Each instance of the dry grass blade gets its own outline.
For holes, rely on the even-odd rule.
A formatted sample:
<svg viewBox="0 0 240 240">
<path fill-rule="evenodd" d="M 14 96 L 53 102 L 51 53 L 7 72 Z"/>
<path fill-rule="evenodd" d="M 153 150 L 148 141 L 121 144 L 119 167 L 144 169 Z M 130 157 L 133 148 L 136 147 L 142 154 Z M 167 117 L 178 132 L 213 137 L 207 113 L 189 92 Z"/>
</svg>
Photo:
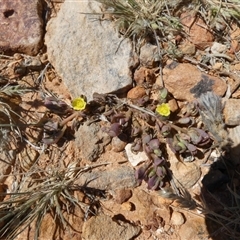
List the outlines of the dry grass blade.
<svg viewBox="0 0 240 240">
<path fill-rule="evenodd" d="M 239 239 L 240 237 L 240 195 L 235 191 L 237 190 L 233 190 L 228 187 L 229 192 L 233 199 L 227 205 L 219 201 L 219 199 L 209 192 L 208 193 L 216 202 L 217 205 L 222 207 L 222 210 L 219 212 L 211 210 L 208 206 L 208 204 L 205 199 L 203 195 L 202 198 L 203 196 L 202 202 L 203 200 L 202 212 L 205 214 L 206 218 L 214 222 L 219 226 L 214 234 L 217 234 L 224 231 L 224 235 L 230 237 L 227 239 Z"/>
<path fill-rule="evenodd" d="M 122 0 L 115 0 L 111 1 L 103 0 L 96 0 L 103 4 L 106 8 L 106 13 L 110 14 L 114 17 L 116 26 L 119 32 L 123 33 L 127 37 L 133 37 L 144 38 L 149 34 L 153 34 L 156 30 L 163 36 L 175 31 L 181 31 L 182 26 L 178 18 L 171 15 L 170 13 L 174 6 L 166 1 L 162 0 L 159 1 L 155 0 L 128 0 L 130 1 Z"/>
<path fill-rule="evenodd" d="M 35 223 L 35 235 L 34 239 L 38 239 L 42 220 L 46 213 L 51 212 L 53 215 L 55 220 L 60 223 L 60 228 L 64 230 L 67 226 L 71 227 L 71 226 L 63 215 L 63 209 L 69 209 L 77 206 L 81 208 L 82 204 L 73 194 L 73 189 L 76 190 L 76 186 L 74 184 L 75 179 L 82 173 L 92 168 L 100 166 L 101 164 L 91 166 L 83 168 L 79 167 L 75 167 L 71 164 L 64 171 L 56 170 L 48 172 L 44 171 L 41 172 L 42 178 L 37 179 L 31 181 L 31 185 L 29 187 L 29 174 L 25 175 L 28 179 L 23 179 L 20 184 L 17 191 L 14 193 L 6 194 L 10 197 L 8 199 L 0 203 L 0 227 L 1 225 L 0 234 L 0 238 L 14 239 L 33 222 Z M 23 190 L 27 188 L 27 192 Z M 82 189 L 80 186 L 78 190 Z"/>
</svg>

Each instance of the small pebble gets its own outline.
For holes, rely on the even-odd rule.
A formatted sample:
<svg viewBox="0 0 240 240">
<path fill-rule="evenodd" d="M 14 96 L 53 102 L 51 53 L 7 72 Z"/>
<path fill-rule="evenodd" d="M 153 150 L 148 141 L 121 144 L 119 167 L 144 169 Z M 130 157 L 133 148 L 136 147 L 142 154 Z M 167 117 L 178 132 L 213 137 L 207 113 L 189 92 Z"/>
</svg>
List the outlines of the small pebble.
<svg viewBox="0 0 240 240">
<path fill-rule="evenodd" d="M 128 211 L 132 211 L 134 208 L 134 204 L 131 202 L 125 202 L 121 205 L 123 210 Z"/>
<path fill-rule="evenodd" d="M 127 93 L 127 98 L 132 99 L 137 99 L 142 97 L 147 94 L 146 93 L 146 92 L 144 88 L 145 87 L 137 86 L 133 88 Z"/>
<path fill-rule="evenodd" d="M 184 217 L 182 213 L 178 212 L 173 212 L 171 218 L 171 222 L 173 225 L 180 226 L 184 223 Z"/>
<path fill-rule="evenodd" d="M 124 150 L 127 143 L 123 141 L 118 137 L 116 136 L 117 137 L 113 137 L 112 140 L 111 144 L 112 146 L 112 150 L 115 152 L 120 152 Z"/>
<path fill-rule="evenodd" d="M 125 202 L 130 198 L 131 198 L 132 194 L 132 191 L 129 189 L 118 189 L 120 190 L 116 190 L 115 195 L 115 201 L 120 204 L 124 203 Z"/>
</svg>

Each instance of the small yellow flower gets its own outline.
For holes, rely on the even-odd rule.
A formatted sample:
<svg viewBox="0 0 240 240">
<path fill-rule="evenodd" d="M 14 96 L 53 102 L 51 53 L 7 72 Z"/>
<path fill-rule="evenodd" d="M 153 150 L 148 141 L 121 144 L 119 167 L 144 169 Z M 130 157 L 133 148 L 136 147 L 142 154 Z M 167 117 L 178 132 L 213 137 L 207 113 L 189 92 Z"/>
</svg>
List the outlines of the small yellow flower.
<svg viewBox="0 0 240 240">
<path fill-rule="evenodd" d="M 169 105 L 170 104 L 164 103 L 160 105 L 157 105 L 156 111 L 159 115 L 164 116 L 166 117 L 170 115 L 170 109 Z"/>
<path fill-rule="evenodd" d="M 86 106 L 86 102 L 84 98 L 80 97 L 79 98 L 75 98 L 72 102 L 72 106 L 74 110 L 84 110 Z"/>
</svg>

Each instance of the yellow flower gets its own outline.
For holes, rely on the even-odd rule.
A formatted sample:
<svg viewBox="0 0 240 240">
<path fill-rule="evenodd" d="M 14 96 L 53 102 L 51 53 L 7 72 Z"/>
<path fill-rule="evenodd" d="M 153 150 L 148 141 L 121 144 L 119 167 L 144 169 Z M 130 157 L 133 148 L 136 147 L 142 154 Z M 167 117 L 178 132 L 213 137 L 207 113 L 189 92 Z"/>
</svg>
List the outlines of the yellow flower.
<svg viewBox="0 0 240 240">
<path fill-rule="evenodd" d="M 164 103 L 160 105 L 157 105 L 156 111 L 159 115 L 164 116 L 166 117 L 170 115 L 170 109 L 169 105 L 170 104 Z"/>
<path fill-rule="evenodd" d="M 84 110 L 86 106 L 86 102 L 84 98 L 80 97 L 78 98 L 73 99 L 72 104 L 73 109 L 76 110 Z"/>
</svg>

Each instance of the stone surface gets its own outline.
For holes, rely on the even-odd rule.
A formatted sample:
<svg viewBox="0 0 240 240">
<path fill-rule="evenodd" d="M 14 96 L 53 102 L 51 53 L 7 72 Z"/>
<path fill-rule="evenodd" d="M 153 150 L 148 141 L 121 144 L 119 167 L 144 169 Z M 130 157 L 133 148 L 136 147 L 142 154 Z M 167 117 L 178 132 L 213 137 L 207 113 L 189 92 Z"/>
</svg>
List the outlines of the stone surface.
<svg viewBox="0 0 240 240">
<path fill-rule="evenodd" d="M 140 64 L 145 67 L 152 68 L 157 66 L 157 63 L 160 59 L 158 52 L 157 46 L 149 43 L 143 45 L 140 50 Z"/>
<path fill-rule="evenodd" d="M 182 23 L 184 27 L 188 37 L 187 40 L 191 43 L 192 43 L 197 47 L 201 49 L 204 49 L 212 45 L 212 43 L 214 39 L 213 34 L 209 31 L 207 26 L 201 18 L 197 17 L 195 12 L 186 12 L 182 14 L 181 15 L 181 23 Z"/>
<path fill-rule="evenodd" d="M 213 42 L 213 45 L 211 47 L 211 51 L 213 54 L 224 53 L 225 53 L 227 49 L 227 45 L 225 44 L 221 44 L 217 42 Z"/>
<path fill-rule="evenodd" d="M 132 191 L 129 189 L 120 189 L 115 192 L 115 196 L 114 197 L 116 202 L 120 204 L 121 204 L 127 201 L 132 195 Z"/>
<path fill-rule="evenodd" d="M 171 112 L 175 112 L 179 109 L 177 101 L 174 99 L 170 99 L 168 102 Z"/>
<path fill-rule="evenodd" d="M 127 93 L 127 98 L 132 99 L 137 99 L 142 97 L 147 94 L 146 93 L 146 92 L 144 88 L 145 87 L 137 86 L 133 88 Z"/>
<path fill-rule="evenodd" d="M 179 183 L 187 189 L 188 189 L 194 186 L 200 178 L 201 176 L 201 170 L 198 165 L 194 162 L 184 162 L 184 163 L 180 161 L 179 160 L 169 147 L 168 145 L 167 148 L 168 157 L 170 164 L 170 168 L 175 179 L 176 178 L 177 179 Z"/>
<path fill-rule="evenodd" d="M 184 223 L 184 217 L 182 213 L 175 211 L 172 213 L 171 220 L 171 222 L 173 225 L 180 226 Z"/>
<path fill-rule="evenodd" d="M 99 156 L 104 150 L 104 146 L 105 146 L 109 143 L 110 143 L 111 139 L 109 135 L 101 130 L 100 126 L 95 123 L 93 123 L 89 125 L 86 123 L 84 123 L 75 134 L 76 139 L 76 143 L 79 148 L 82 149 L 81 153 L 83 158 L 87 160 L 92 161 L 96 160 Z"/>
<path fill-rule="evenodd" d="M 190 56 L 195 54 L 196 50 L 196 48 L 194 44 L 188 43 L 186 43 L 179 46 L 179 47 L 182 53 L 183 54 L 188 55 Z"/>
<path fill-rule="evenodd" d="M 156 73 L 158 69 L 159 68 L 152 68 L 152 69 L 141 66 L 139 68 L 135 70 L 134 75 L 134 81 L 135 81 L 137 85 L 141 85 L 145 82 L 149 84 L 152 84 L 156 82 L 157 75 Z"/>
<path fill-rule="evenodd" d="M 180 63 L 172 62 L 163 69 L 164 77 L 163 75 L 165 86 L 174 97 L 179 100 L 184 100 L 191 101 L 200 96 L 201 94 L 211 90 L 215 92 L 218 96 L 223 96 L 226 91 L 227 87 L 226 83 L 220 79 L 203 73 L 196 67 L 190 64 L 186 63 Z"/>
<path fill-rule="evenodd" d="M 102 214 L 91 218 L 86 222 L 84 223 L 82 236 L 84 240 L 91 240 L 102 239 L 106 240 L 121 239 L 128 240 L 133 239 L 134 236 L 138 235 L 141 229 L 140 227 L 131 225 L 129 223 L 118 220 L 114 220 L 110 217 Z"/>
<path fill-rule="evenodd" d="M 203 217 L 199 216 L 200 217 L 192 217 L 190 218 L 183 224 L 179 230 L 179 236 L 181 236 L 181 240 L 188 240 L 192 239 L 197 240 L 209 239 L 207 227 L 205 223 L 205 219 Z M 212 239 L 214 239 L 213 237 Z"/>
<path fill-rule="evenodd" d="M 90 101 L 94 92 L 100 93 L 119 92 L 124 92 L 130 89 L 132 85 L 132 81 L 130 67 L 132 52 L 132 48 L 130 40 L 126 39 L 123 41 L 115 30 L 112 22 L 97 20 L 100 16 L 96 14 L 82 14 L 85 13 L 100 13 L 101 11 L 99 2 L 90 1 L 65 1 L 62 5 L 57 17 L 50 20 L 47 29 L 45 41 L 50 62 L 61 77 L 73 96 L 76 97 L 82 94 L 86 95 Z"/>
<path fill-rule="evenodd" d="M 135 177 L 135 173 L 134 169 L 128 166 L 118 166 L 116 167 L 104 168 L 104 172 L 103 170 L 100 171 L 97 169 L 91 172 L 87 172 L 82 174 L 76 182 L 76 184 L 83 185 L 87 183 L 88 183 L 87 186 L 93 188 L 103 190 L 112 190 L 128 188 L 135 187 L 138 185 Z M 106 161 L 107 163 L 107 158 Z"/>
<path fill-rule="evenodd" d="M 120 152 L 124 150 L 127 143 L 126 142 L 121 140 L 118 136 L 114 136 L 116 137 L 113 137 L 111 142 L 112 150 L 115 152 Z"/>
<path fill-rule="evenodd" d="M 230 126 L 233 126 L 240 125 L 240 112 L 235 110 L 237 110 L 240 109 L 240 100 L 238 99 L 228 99 L 225 103 L 224 109 L 223 112 L 225 119 L 225 123 Z"/>
<path fill-rule="evenodd" d="M 185 162 L 184 163 L 180 162 L 175 163 L 171 164 L 171 169 L 174 176 L 184 187 L 188 189 L 194 186 L 200 178 L 201 176 L 201 171 L 199 167 L 193 162 L 189 163 Z"/>
<path fill-rule="evenodd" d="M 39 51 L 43 44 L 42 40 L 43 36 L 43 31 L 42 8 L 42 0 L 34 0 L 30 1 L 28 0 L 8 1 L 4 0 L 0 0 L 0 51 L 7 54 L 11 54 L 16 52 L 23 53 L 30 55 L 36 55 Z"/>
<path fill-rule="evenodd" d="M 127 157 L 132 166 L 136 166 L 141 162 L 148 160 L 148 158 L 145 152 L 144 151 L 140 152 L 139 152 L 136 154 L 131 151 L 131 148 L 132 144 L 130 143 L 126 145 L 125 149 Z"/>
<path fill-rule="evenodd" d="M 11 171 L 11 169 L 16 157 L 16 151 L 14 150 L 9 150 L 11 151 L 3 150 L 1 147 L 0 158 L 0 183 L 3 183 L 5 181 L 6 177 Z"/>
<path fill-rule="evenodd" d="M 228 129 L 229 134 L 229 138 L 232 140 L 233 144 L 231 147 L 230 152 L 231 158 L 231 162 L 232 162 L 236 165 L 240 164 L 240 157 L 239 159 L 240 153 L 240 126 L 236 126 L 236 127 Z"/>
</svg>

